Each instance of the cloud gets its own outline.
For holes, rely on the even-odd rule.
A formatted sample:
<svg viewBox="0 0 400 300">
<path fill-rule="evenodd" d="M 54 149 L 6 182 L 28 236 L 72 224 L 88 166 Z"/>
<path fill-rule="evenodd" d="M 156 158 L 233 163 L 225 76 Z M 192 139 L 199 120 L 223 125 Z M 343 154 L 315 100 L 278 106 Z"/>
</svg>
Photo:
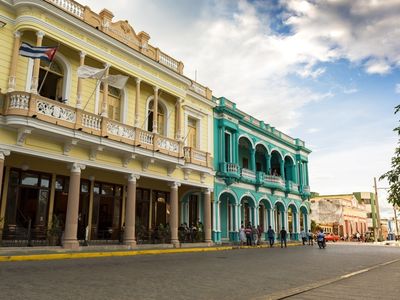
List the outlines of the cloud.
<svg viewBox="0 0 400 300">
<path fill-rule="evenodd" d="M 395 93 L 400 94 L 400 83 L 398 83 L 397 85 L 396 83 L 395 89 Z"/>
</svg>

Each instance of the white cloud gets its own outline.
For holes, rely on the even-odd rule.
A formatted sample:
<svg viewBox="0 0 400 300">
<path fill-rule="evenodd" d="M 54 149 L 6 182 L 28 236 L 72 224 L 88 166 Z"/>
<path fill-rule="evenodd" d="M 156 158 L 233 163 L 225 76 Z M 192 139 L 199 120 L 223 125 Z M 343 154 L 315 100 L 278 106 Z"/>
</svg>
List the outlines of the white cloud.
<svg viewBox="0 0 400 300">
<path fill-rule="evenodd" d="M 343 93 L 348 94 L 353 94 L 358 92 L 358 89 L 356 88 L 352 88 L 346 89 L 346 87 L 343 91 Z"/>
<path fill-rule="evenodd" d="M 400 83 L 398 83 L 397 85 L 396 83 L 395 89 L 395 93 L 400 94 Z"/>
</svg>

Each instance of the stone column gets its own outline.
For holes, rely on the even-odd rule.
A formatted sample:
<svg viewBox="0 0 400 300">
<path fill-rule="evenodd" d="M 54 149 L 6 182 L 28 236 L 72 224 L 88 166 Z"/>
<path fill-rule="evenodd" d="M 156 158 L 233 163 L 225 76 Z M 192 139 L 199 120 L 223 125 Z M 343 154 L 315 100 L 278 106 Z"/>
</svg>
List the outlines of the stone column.
<svg viewBox="0 0 400 300">
<path fill-rule="evenodd" d="M 177 140 L 181 140 L 182 138 L 181 122 L 182 108 L 183 99 L 182 98 L 178 98 L 177 101 L 176 118 L 176 138 Z"/>
<path fill-rule="evenodd" d="M 269 175 L 273 174 L 271 172 L 271 156 L 267 153 L 265 154 L 266 164 L 266 173 Z"/>
<path fill-rule="evenodd" d="M 250 151 L 250 169 L 255 172 L 256 172 L 256 168 L 255 155 L 255 149 L 251 148 Z"/>
<path fill-rule="evenodd" d="M 284 164 L 284 160 L 282 159 L 280 159 L 280 169 L 281 177 L 284 181 L 285 180 L 285 176 L 284 172 L 285 172 Z"/>
<path fill-rule="evenodd" d="M 8 84 L 8 90 L 6 91 L 10 92 L 14 91 L 16 87 L 16 73 L 18 60 L 19 54 L 19 50 L 21 42 L 21 39 L 22 33 L 18 31 L 14 31 L 14 44 L 10 69 Z"/>
<path fill-rule="evenodd" d="M 77 95 L 76 106 L 77 108 L 81 108 L 82 104 L 82 83 L 83 79 L 79 77 L 78 76 L 77 87 Z M 80 66 L 83 66 L 84 64 L 86 53 L 81 51 L 80 54 Z"/>
<path fill-rule="evenodd" d="M 79 244 L 77 238 L 78 217 L 79 207 L 80 185 L 81 171 L 86 167 L 77 163 L 73 163 L 71 168 L 71 172 L 69 184 L 68 198 L 67 211 L 63 243 L 63 247 L 69 249 L 75 249 L 79 248 Z"/>
<path fill-rule="evenodd" d="M 211 237 L 211 190 L 208 188 L 207 187 L 204 191 L 204 226 L 205 238 L 205 242 L 210 244 L 212 242 Z"/>
<path fill-rule="evenodd" d="M 1 199 L 2 192 L 3 176 L 4 164 L 5 160 L 5 156 L 8 156 L 10 153 L 10 151 L 6 150 L 0 149 L 0 201 Z M 0 206 L 1 208 L 1 204 Z"/>
<path fill-rule="evenodd" d="M 179 247 L 178 230 L 178 222 L 179 218 L 178 211 L 179 202 L 178 197 L 178 188 L 181 184 L 177 182 L 173 182 L 169 184 L 170 188 L 170 197 L 171 213 L 170 222 L 171 238 L 171 242 L 174 246 L 175 247 Z"/>
<path fill-rule="evenodd" d="M 103 82 L 103 96 L 102 105 L 101 116 L 104 117 L 108 117 L 108 84 L 107 82 Z M 104 78 L 108 77 L 109 75 L 109 69 L 111 67 L 107 64 L 104 65 L 106 69 L 105 71 Z"/>
<path fill-rule="evenodd" d="M 124 244 L 130 247 L 135 247 L 136 245 L 135 229 L 136 207 L 136 181 L 140 177 L 134 174 L 129 174 L 128 182 L 127 195 L 126 208 L 125 212 L 126 214 L 125 221 Z"/>
<path fill-rule="evenodd" d="M 153 88 L 154 92 L 153 107 L 153 128 L 152 132 L 155 133 L 159 132 L 158 131 L 158 92 L 159 88 L 156 86 L 154 87 Z"/>
<path fill-rule="evenodd" d="M 31 92 L 37 94 L 38 92 L 39 73 L 40 67 L 40 59 L 35 59 L 34 62 L 33 73 L 31 87 Z M 43 36 L 44 38 L 45 33 L 41 31 L 37 31 L 39 32 L 36 32 L 37 40 L 35 45 L 39 47 L 42 46 Z"/>
<path fill-rule="evenodd" d="M 137 78 L 136 79 L 136 91 L 135 108 L 135 114 L 134 127 L 139 127 L 139 110 L 140 94 L 141 79 Z M 146 116 L 147 114 L 149 112 L 146 112 Z"/>
</svg>

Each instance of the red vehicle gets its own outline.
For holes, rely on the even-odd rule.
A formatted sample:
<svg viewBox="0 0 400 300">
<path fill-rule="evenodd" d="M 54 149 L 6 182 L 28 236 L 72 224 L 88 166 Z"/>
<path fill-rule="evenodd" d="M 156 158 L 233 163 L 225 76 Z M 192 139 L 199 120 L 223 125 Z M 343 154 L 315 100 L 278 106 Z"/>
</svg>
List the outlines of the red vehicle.
<svg viewBox="0 0 400 300">
<path fill-rule="evenodd" d="M 332 233 L 326 233 L 325 236 L 325 240 L 327 241 L 331 241 L 335 242 L 340 240 L 340 237 L 339 236 Z"/>
</svg>

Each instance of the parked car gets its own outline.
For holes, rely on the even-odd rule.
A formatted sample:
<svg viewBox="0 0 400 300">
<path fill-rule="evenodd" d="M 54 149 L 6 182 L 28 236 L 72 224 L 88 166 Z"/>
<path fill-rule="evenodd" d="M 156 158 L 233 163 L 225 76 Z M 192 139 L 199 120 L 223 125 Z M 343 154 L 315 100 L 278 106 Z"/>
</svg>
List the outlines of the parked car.
<svg viewBox="0 0 400 300">
<path fill-rule="evenodd" d="M 326 233 L 325 236 L 325 240 L 327 241 L 331 241 L 335 242 L 340 240 L 340 237 L 338 235 L 331 233 Z"/>
</svg>

